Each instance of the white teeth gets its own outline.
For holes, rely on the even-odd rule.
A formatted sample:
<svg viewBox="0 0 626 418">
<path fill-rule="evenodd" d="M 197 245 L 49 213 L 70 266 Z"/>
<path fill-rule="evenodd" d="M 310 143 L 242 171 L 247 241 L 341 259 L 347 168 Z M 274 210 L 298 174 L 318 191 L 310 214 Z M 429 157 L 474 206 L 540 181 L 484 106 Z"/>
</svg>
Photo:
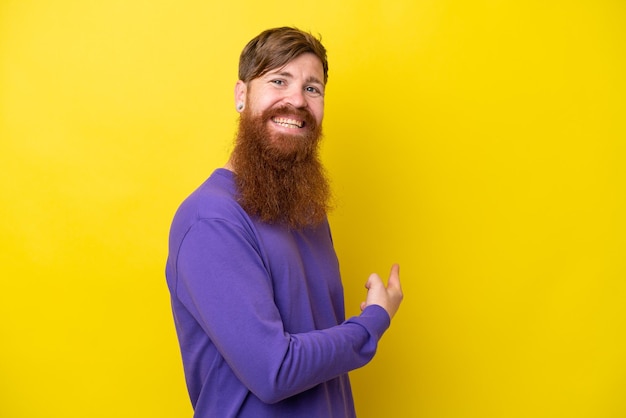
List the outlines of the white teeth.
<svg viewBox="0 0 626 418">
<path fill-rule="evenodd" d="M 291 128 L 300 128 L 303 126 L 303 122 L 301 121 L 296 120 L 287 118 L 275 118 L 274 117 L 273 122 L 281 126 Z"/>
</svg>

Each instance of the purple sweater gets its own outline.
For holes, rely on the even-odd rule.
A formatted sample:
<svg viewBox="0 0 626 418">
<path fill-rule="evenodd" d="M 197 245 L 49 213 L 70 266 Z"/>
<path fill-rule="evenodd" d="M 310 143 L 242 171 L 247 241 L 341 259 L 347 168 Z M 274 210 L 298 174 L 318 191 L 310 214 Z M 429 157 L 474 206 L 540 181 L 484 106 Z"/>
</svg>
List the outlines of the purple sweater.
<svg viewBox="0 0 626 418">
<path fill-rule="evenodd" d="M 354 417 L 355 413 L 347 372 L 365 365 L 374 355 L 378 341 L 390 323 L 389 315 L 379 306 L 369 306 L 358 316 L 345 321 L 343 294 L 337 258 L 333 248 L 328 224 L 299 231 L 289 230 L 285 225 L 269 225 L 249 216 L 236 202 L 233 172 L 218 168 L 211 177 L 185 200 L 177 212 L 171 227 L 166 274 L 189 394 L 197 418 L 220 417 Z"/>
</svg>

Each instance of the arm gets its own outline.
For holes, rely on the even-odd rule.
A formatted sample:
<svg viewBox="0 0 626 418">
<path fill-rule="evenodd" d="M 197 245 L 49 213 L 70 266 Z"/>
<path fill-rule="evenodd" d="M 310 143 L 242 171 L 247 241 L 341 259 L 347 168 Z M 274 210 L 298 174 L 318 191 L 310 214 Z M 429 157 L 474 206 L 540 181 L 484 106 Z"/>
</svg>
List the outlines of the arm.
<svg viewBox="0 0 626 418">
<path fill-rule="evenodd" d="M 191 313 L 241 382 L 264 402 L 272 403 L 293 395 L 366 364 L 374 355 L 378 341 L 389 324 L 389 315 L 379 306 L 367 307 L 360 316 L 352 318 L 340 325 L 328 329 L 297 334 L 289 334 L 285 332 L 280 314 L 275 304 L 271 280 L 253 238 L 239 226 L 220 220 L 205 220 L 196 223 L 187 234 L 180 248 L 178 259 L 177 295 Z"/>
</svg>

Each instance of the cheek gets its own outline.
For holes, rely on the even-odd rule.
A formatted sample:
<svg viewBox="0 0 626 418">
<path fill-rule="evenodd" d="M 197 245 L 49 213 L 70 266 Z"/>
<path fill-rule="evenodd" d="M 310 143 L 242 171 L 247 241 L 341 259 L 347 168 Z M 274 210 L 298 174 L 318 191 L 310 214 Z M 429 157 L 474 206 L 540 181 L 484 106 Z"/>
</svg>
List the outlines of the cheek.
<svg viewBox="0 0 626 418">
<path fill-rule="evenodd" d="M 246 99 L 246 106 L 254 113 L 260 113 L 265 110 L 268 100 L 268 94 L 261 89 L 257 87 L 253 89 L 249 90 Z"/>
<path fill-rule="evenodd" d="M 322 122 L 324 114 L 324 110 L 323 106 L 318 109 L 315 109 L 313 112 L 314 115 L 319 126 Z"/>
<path fill-rule="evenodd" d="M 324 115 L 324 102 L 322 98 L 321 100 L 317 99 L 319 100 L 312 100 L 308 102 L 308 108 L 309 112 L 313 115 L 318 125 L 320 125 L 322 122 Z"/>
<path fill-rule="evenodd" d="M 251 109 L 255 114 L 259 115 L 271 108 L 276 106 L 278 101 L 268 95 L 261 98 L 257 98 L 256 100 L 252 100 L 250 104 Z"/>
</svg>

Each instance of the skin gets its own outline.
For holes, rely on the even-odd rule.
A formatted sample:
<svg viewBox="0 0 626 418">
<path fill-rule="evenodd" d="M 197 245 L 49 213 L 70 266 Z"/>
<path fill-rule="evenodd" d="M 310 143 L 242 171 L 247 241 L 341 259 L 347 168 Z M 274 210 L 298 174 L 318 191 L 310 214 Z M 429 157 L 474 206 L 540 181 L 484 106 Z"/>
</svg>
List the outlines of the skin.
<svg viewBox="0 0 626 418">
<path fill-rule="evenodd" d="M 253 115 L 261 114 L 264 110 L 284 106 L 308 110 L 314 117 L 318 126 L 322 123 L 324 112 L 324 95 L 323 70 L 321 62 L 314 54 L 306 53 L 295 58 L 283 67 L 272 70 L 261 76 L 252 80 L 247 84 L 240 80 L 235 87 L 235 100 L 237 106 L 244 104 Z M 267 121 L 272 131 L 293 135 L 301 133 L 311 127 L 301 126 L 303 121 L 295 114 L 286 112 L 277 119 Z M 244 108 L 237 107 L 240 113 Z M 296 123 L 278 123 L 289 121 Z"/>
<path fill-rule="evenodd" d="M 320 60 L 314 54 L 306 53 L 295 58 L 283 67 L 272 70 L 246 84 L 240 80 L 235 85 L 235 104 L 237 111 L 241 113 L 245 108 L 254 115 L 258 115 L 267 109 L 286 106 L 298 109 L 307 109 L 314 117 L 317 124 L 321 124 L 324 116 L 324 85 L 323 68 Z M 393 264 L 386 287 L 381 278 L 375 273 L 370 275 L 365 285 L 367 292 L 366 300 L 361 303 L 361 310 L 371 305 L 378 305 L 385 309 L 390 318 L 394 317 L 403 299 L 403 295 L 399 275 L 399 264 Z M 287 112 L 266 122 L 271 132 L 284 133 L 295 135 L 305 132 L 308 128 L 296 114 Z M 230 161 L 224 167 L 232 171 L 233 167 Z"/>
<path fill-rule="evenodd" d="M 386 287 L 380 277 L 375 273 L 370 275 L 365 285 L 368 290 L 366 300 L 361 303 L 361 310 L 370 305 L 378 305 L 384 308 L 392 319 L 394 317 L 403 299 L 403 294 L 399 276 L 399 265 L 394 263 L 391 270 Z"/>
</svg>

